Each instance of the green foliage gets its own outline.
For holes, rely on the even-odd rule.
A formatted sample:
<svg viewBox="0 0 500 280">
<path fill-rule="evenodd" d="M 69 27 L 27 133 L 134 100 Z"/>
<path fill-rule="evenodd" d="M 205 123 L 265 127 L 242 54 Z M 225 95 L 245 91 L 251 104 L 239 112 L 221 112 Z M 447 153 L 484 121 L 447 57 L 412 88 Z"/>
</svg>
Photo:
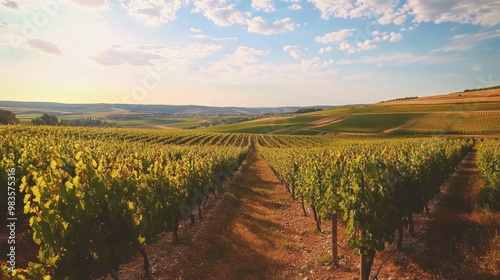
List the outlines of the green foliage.
<svg viewBox="0 0 500 280">
<path fill-rule="evenodd" d="M 347 118 L 339 122 L 331 124 L 317 128 L 318 130 L 329 131 L 343 132 L 366 133 L 378 133 L 388 129 L 402 125 L 411 119 L 419 115 L 417 114 L 366 114 L 362 115 L 354 115 Z"/>
<path fill-rule="evenodd" d="M 317 258 L 318 263 L 323 264 L 329 264 L 331 263 L 333 259 L 331 254 L 329 253 L 325 253 L 321 255 Z"/>
<path fill-rule="evenodd" d="M 465 89 L 464 92 L 479 91 L 494 89 L 496 89 L 500 88 L 500 85 L 496 86 L 488 87 L 473 89 Z"/>
<path fill-rule="evenodd" d="M 59 122 L 58 118 L 54 115 L 50 115 L 46 113 L 39 117 L 35 118 L 32 120 L 32 124 L 37 125 L 47 125 L 54 126 L 59 124 Z"/>
<path fill-rule="evenodd" d="M 396 140 L 348 141 L 340 141 L 332 147 L 314 148 L 260 148 L 261 153 L 289 189 L 310 205 L 314 205 L 322 219 L 328 219 L 333 211 L 339 211 L 346 225 L 346 233 L 349 247 L 368 259 L 373 259 L 376 252 L 384 249 L 386 243 L 393 243 L 395 230 L 399 228 L 409 214 L 422 212 L 425 204 L 438 192 L 440 185 L 472 146 L 471 141 L 461 140 L 430 139 Z"/>
<path fill-rule="evenodd" d="M 0 267 L 4 278 L 2 279 L 21 280 L 37 279 L 44 280 L 49 280 L 54 279 L 48 274 L 50 269 L 42 264 L 34 263 L 30 262 L 27 268 L 17 268 L 13 271 L 9 271 L 8 267 L 3 263 Z"/>
<path fill-rule="evenodd" d="M 203 131 L 221 132 L 244 133 L 257 133 L 262 134 L 274 132 L 278 132 L 281 130 L 285 129 L 290 132 L 297 129 L 303 128 L 308 126 L 308 123 L 317 120 L 322 117 L 314 116 L 302 115 L 288 118 L 274 119 L 267 119 L 255 120 L 234 124 L 215 126 L 206 129 Z"/>
<path fill-rule="evenodd" d="M 101 133 L 103 130 L 78 128 L 52 127 L 4 127 L 0 146 L 0 171 L 14 163 L 16 167 L 16 172 L 22 179 L 18 186 L 24 195 L 24 212 L 30 216 L 29 224 L 33 231 L 33 239 L 40 247 L 38 257 L 40 262 L 57 279 L 89 279 L 93 276 L 105 272 L 127 260 L 160 232 L 174 230 L 174 219 L 189 217 L 191 208 L 201 204 L 211 188 L 221 184 L 244 159 L 249 146 L 181 146 L 149 143 L 137 141 L 125 141 L 104 137 L 100 134 L 86 134 L 85 132 Z M 126 131 L 120 131 L 126 136 Z"/>
<path fill-rule="evenodd" d="M 15 124 L 19 122 L 19 121 L 16 117 L 16 116 L 13 112 L 8 110 L 0 109 L 0 124 Z"/>
<path fill-rule="evenodd" d="M 479 169 L 482 176 L 485 179 L 486 183 L 484 187 L 480 192 L 480 199 L 482 202 L 495 210 L 500 211 L 500 140 L 486 140 L 478 145 L 477 160 Z"/>
</svg>

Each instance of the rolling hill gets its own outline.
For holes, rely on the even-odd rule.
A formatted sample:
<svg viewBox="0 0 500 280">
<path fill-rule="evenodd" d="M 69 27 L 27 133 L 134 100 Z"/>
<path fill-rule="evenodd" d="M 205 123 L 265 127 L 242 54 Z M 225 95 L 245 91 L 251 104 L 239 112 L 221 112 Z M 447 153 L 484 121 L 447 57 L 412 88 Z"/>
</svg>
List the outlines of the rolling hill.
<svg viewBox="0 0 500 280">
<path fill-rule="evenodd" d="M 301 114 L 287 114 L 280 117 L 272 117 L 241 123 L 208 128 L 209 131 L 284 134 L 304 134 L 308 135 L 323 134 L 389 135 L 406 135 L 410 134 L 421 135 L 451 134 L 462 135 L 470 135 L 479 134 L 483 135 L 500 134 L 500 87 L 491 89 L 478 90 L 440 95 L 382 102 L 371 105 L 343 106 L 316 112 Z"/>
</svg>

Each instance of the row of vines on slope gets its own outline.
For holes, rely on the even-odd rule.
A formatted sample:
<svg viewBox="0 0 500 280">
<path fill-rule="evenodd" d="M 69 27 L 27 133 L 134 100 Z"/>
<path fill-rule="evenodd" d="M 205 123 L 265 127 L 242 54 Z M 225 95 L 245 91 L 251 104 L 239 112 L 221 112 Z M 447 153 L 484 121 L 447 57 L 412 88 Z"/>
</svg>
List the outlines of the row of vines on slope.
<svg viewBox="0 0 500 280">
<path fill-rule="evenodd" d="M 278 135 L 263 134 L 259 135 L 242 133 L 219 133 L 190 130 L 159 130 L 128 128 L 109 128 L 79 127 L 49 127 L 39 126 L 35 127 L 27 125 L 18 125 L 20 126 L 10 127 L 6 133 L 22 133 L 27 130 L 34 131 L 40 136 L 55 137 L 63 138 L 68 137 L 87 140 L 96 139 L 102 140 L 135 142 L 159 144 L 190 145 L 209 146 L 213 145 L 218 146 L 232 146 L 243 147 L 248 146 L 253 139 L 262 146 L 269 147 L 323 146 L 337 140 L 338 139 L 330 136 L 326 136 Z"/>
<path fill-rule="evenodd" d="M 360 275 L 362 280 L 368 279 L 376 252 L 384 249 L 386 243 L 392 243 L 395 239 L 395 231 L 399 234 L 398 249 L 402 249 L 403 228 L 409 228 L 411 234 L 414 234 L 412 215 L 423 212 L 429 201 L 438 191 L 441 184 L 471 148 L 473 142 L 465 140 L 428 140 L 396 140 L 355 142 L 343 141 L 333 147 L 321 148 L 272 148 L 258 147 L 261 153 L 284 183 L 294 199 L 301 199 L 305 215 L 305 203 L 310 206 L 317 222 L 317 228 L 321 230 L 321 219 L 333 219 L 332 226 L 335 226 L 339 213 L 346 224 L 346 232 L 349 247 L 361 255 Z M 336 234 L 335 227 L 332 232 L 334 242 L 332 250 L 333 262 L 337 263 Z"/>
<path fill-rule="evenodd" d="M 201 216 L 201 208 L 210 192 L 216 193 L 239 166 L 248 152 L 249 147 L 197 146 L 178 146 L 114 140 L 110 137 L 104 140 L 86 139 L 76 134 L 61 136 L 65 131 L 55 127 L 48 134 L 39 133 L 35 130 L 3 127 L 1 136 L 0 151 L 0 182 L 5 175 L 6 170 L 15 166 L 17 175 L 23 177 L 20 181 L 19 205 L 24 205 L 24 212 L 29 218 L 29 224 L 33 231 L 33 239 L 39 246 L 39 263 L 26 270 L 19 269 L 4 276 L 17 278 L 41 279 L 50 275 L 56 279 L 88 279 L 92 276 L 112 271 L 115 278 L 120 264 L 128 259 L 138 251 L 144 256 L 144 273 L 149 274 L 149 264 L 144 246 L 159 233 L 165 231 L 173 231 L 176 240 L 179 219 L 194 219 L 192 212 L 197 206 Z"/>
<path fill-rule="evenodd" d="M 495 210 L 500 210 L 500 141 L 491 139 L 478 144 L 478 149 L 477 160 L 479 169 L 482 176 L 486 182 L 485 187 L 481 190 L 480 195 L 483 202 L 484 203 Z"/>
</svg>

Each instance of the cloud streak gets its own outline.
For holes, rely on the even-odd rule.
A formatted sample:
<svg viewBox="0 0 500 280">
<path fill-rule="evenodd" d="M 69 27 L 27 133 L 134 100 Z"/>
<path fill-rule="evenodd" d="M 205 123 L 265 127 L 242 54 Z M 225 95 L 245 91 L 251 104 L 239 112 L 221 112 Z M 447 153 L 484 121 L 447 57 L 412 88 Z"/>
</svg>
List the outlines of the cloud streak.
<svg viewBox="0 0 500 280">
<path fill-rule="evenodd" d="M 8 0 L 6 0 L 2 2 L 2 5 L 8 8 L 15 10 L 19 10 L 19 4 L 17 2 Z"/>
<path fill-rule="evenodd" d="M 45 40 L 37 38 L 32 38 L 34 39 L 29 39 L 25 41 L 28 46 L 34 49 L 36 49 L 43 52 L 48 54 L 59 55 L 63 55 L 62 51 L 61 50 L 55 43 Z"/>
<path fill-rule="evenodd" d="M 483 41 L 492 39 L 500 37 L 500 30 L 496 30 L 494 31 L 490 31 L 473 34 L 462 34 L 453 36 L 450 40 L 451 41 L 449 45 L 444 47 L 432 50 L 432 52 L 461 52 L 468 51 L 473 49 Z"/>
</svg>

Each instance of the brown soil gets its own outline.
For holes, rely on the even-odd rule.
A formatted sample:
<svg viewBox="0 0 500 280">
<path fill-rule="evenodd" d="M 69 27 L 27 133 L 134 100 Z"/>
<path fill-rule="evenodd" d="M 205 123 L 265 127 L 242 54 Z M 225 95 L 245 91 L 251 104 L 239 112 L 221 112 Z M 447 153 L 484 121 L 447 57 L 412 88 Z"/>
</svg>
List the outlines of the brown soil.
<svg viewBox="0 0 500 280">
<path fill-rule="evenodd" d="M 478 199 L 478 195 L 484 183 L 480 176 L 476 162 L 476 150 L 474 149 L 465 159 L 443 187 L 443 193 L 434 200 L 431 206 L 431 216 L 428 222 L 422 221 L 422 234 L 419 238 L 422 246 L 416 248 L 410 259 L 437 279 L 500 279 L 500 213 L 495 213 L 481 207 Z"/>
<path fill-rule="evenodd" d="M 288 119 L 293 117 L 287 116 L 275 116 L 273 117 L 260 118 L 256 119 L 247 121 L 245 123 L 263 122 L 267 122 L 280 121 Z"/>
<path fill-rule="evenodd" d="M 19 217 L 19 219 L 16 224 L 15 248 L 16 258 L 16 267 L 24 268 L 27 267 L 29 262 L 38 262 L 38 252 L 39 246 L 33 242 L 33 232 L 30 227 L 28 219 Z M 8 234 L 2 232 L 0 235 L 0 264 L 8 261 L 7 253 L 9 253 L 11 245 L 8 244 Z M 4 231 L 3 227 L 1 231 Z M 0 271 L 0 276 L 2 275 Z"/>
<path fill-rule="evenodd" d="M 335 123 L 340 121 L 346 118 L 348 116 L 344 115 L 331 115 L 309 123 L 312 126 L 309 128 L 314 128 L 326 125 Z"/>
</svg>

